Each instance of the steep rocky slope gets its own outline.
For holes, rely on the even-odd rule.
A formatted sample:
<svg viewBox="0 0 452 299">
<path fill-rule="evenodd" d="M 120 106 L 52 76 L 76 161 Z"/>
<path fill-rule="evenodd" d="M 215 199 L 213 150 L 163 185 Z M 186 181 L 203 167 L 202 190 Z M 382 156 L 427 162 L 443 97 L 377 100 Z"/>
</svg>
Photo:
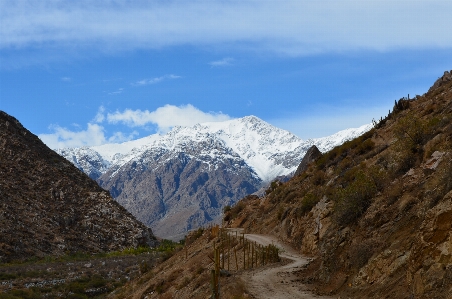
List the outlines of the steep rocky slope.
<svg viewBox="0 0 452 299">
<path fill-rule="evenodd" d="M 275 127 L 253 116 L 223 122 L 198 124 L 192 127 L 176 127 L 163 136 L 153 135 L 131 142 L 76 149 L 61 149 L 57 151 L 86 173 L 97 180 L 102 187 L 110 191 L 113 197 L 139 219 L 152 227 L 157 236 L 175 239 L 181 238 L 189 230 L 219 219 L 224 206 L 234 204 L 239 199 L 258 190 L 277 176 L 287 176 L 293 173 L 306 152 L 312 144 L 318 144 L 319 148 L 324 151 L 349 139 L 358 136 L 369 129 L 369 126 L 346 130 L 325 138 L 304 141 L 287 131 Z"/>
<path fill-rule="evenodd" d="M 100 185 L 109 190 L 115 198 L 121 204 L 139 219 L 145 223 L 151 224 L 156 235 L 175 239 L 182 238 L 186 231 L 199 227 L 214 220 L 221 214 L 223 206 L 233 204 L 240 198 L 255 191 L 261 182 L 239 157 L 230 152 L 225 154 L 230 157 L 221 159 L 211 158 L 210 153 L 218 152 L 213 143 L 211 148 L 204 145 L 202 150 L 198 148 L 199 144 L 188 144 L 186 151 L 176 153 L 169 151 L 158 151 L 150 150 L 141 156 L 142 160 L 134 161 L 123 166 L 120 172 L 105 181 L 102 181 L 111 174 L 111 170 L 99 179 Z M 206 154 L 200 159 L 193 156 L 193 152 L 206 150 Z"/>
<path fill-rule="evenodd" d="M 43 144 L 38 138 L 22 126 L 19 121 L 0 110 L 0 262 L 37 256 L 58 255 L 77 252 L 86 252 L 91 253 L 114 250 L 148 244 L 152 245 L 155 239 L 151 230 L 144 225 L 111 198 L 108 192 L 99 187 L 97 183 L 80 171 L 70 163 Z"/>
<path fill-rule="evenodd" d="M 262 199 L 256 198 L 239 203 L 225 215 L 230 227 L 245 227 L 248 231 L 258 233 L 271 233 L 290 243 L 303 253 L 316 258 L 300 275 L 301 281 L 309 283 L 319 292 L 349 298 L 452 298 L 452 75 L 447 71 L 427 93 L 414 99 L 401 99 L 395 103 L 392 113 L 377 123 L 371 131 L 322 155 L 303 172 L 286 183 L 272 185 L 267 191 L 268 195 Z"/>
</svg>

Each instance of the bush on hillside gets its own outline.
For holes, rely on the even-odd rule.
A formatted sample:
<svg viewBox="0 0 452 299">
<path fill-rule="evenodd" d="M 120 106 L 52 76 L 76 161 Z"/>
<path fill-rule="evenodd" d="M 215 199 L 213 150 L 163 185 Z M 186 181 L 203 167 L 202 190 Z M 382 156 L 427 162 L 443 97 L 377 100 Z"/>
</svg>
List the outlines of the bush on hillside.
<svg viewBox="0 0 452 299">
<path fill-rule="evenodd" d="M 316 186 L 317 186 L 321 185 L 325 183 L 325 178 L 326 178 L 325 174 L 322 170 L 318 170 L 313 174 L 312 179 L 312 183 Z"/>
<path fill-rule="evenodd" d="M 271 193 L 277 189 L 277 187 L 281 185 L 282 183 L 280 181 L 276 180 L 274 181 L 272 181 L 269 187 L 265 190 L 265 194 L 267 195 Z"/>
<path fill-rule="evenodd" d="M 428 122 L 422 119 L 411 115 L 408 115 L 398 120 L 397 124 L 394 129 L 394 133 L 397 140 L 396 147 L 400 152 L 409 151 L 413 153 L 418 153 L 422 152 L 422 147 L 428 139 L 428 138 L 434 130 L 437 125 L 439 121 L 435 119 L 430 120 Z"/>
<path fill-rule="evenodd" d="M 356 174 L 354 182 L 342 189 L 337 189 L 334 195 L 335 204 L 334 207 L 334 214 L 333 216 L 337 223 L 344 226 L 355 222 L 367 209 L 370 206 L 372 197 L 376 194 L 377 188 L 372 179 L 365 174 L 363 170 L 361 170 Z"/>
<path fill-rule="evenodd" d="M 245 208 L 245 203 L 242 202 L 242 201 L 238 201 L 237 204 L 232 207 L 228 206 L 227 205 L 224 209 L 224 221 L 228 221 L 233 219 L 237 217 L 240 212 Z"/>
<path fill-rule="evenodd" d="M 311 211 L 314 206 L 320 201 L 320 198 L 312 193 L 309 193 L 305 195 L 301 201 L 300 210 L 300 214 L 303 215 Z"/>
</svg>

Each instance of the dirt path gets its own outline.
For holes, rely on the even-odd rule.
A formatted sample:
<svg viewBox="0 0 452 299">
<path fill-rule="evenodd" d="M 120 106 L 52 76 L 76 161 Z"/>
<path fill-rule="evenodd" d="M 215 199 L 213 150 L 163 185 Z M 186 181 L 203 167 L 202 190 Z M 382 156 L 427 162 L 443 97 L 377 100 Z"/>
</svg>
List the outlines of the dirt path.
<svg viewBox="0 0 452 299">
<path fill-rule="evenodd" d="M 278 241 L 275 237 L 266 235 L 245 234 L 245 238 L 263 245 L 272 244 L 280 248 L 280 256 L 292 260 L 289 264 L 283 265 L 276 265 L 270 268 L 263 268 L 244 273 L 242 278 L 247 281 L 247 289 L 255 298 L 264 299 L 283 299 L 290 298 L 309 299 L 316 298 L 329 299 L 330 297 L 316 295 L 307 290 L 306 286 L 300 283 L 293 272 L 299 270 L 310 261 L 307 258 L 300 255 L 292 249 Z"/>
</svg>

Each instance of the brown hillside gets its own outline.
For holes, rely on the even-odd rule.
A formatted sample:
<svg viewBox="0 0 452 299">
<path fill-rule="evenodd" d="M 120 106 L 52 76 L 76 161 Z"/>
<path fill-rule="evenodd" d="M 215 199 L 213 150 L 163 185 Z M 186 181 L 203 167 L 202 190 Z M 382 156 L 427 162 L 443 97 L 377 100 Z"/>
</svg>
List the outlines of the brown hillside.
<svg viewBox="0 0 452 299">
<path fill-rule="evenodd" d="M 14 118 L 0 110 L 0 262 L 6 262 L 11 260 L 79 252 L 92 253 L 114 250 L 152 243 L 154 239 L 151 230 L 138 221 L 129 213 L 111 198 L 109 194 L 65 159 L 48 148 L 34 135 L 26 129 Z"/>
<path fill-rule="evenodd" d="M 375 124 L 375 128 L 362 136 L 324 154 L 309 166 L 307 170 L 283 184 L 272 184 L 266 197 L 242 205 L 240 214 L 226 216 L 231 227 L 245 227 L 248 231 L 256 233 L 272 233 L 289 242 L 303 253 L 315 257 L 315 261 L 301 274 L 302 281 L 309 283 L 320 292 L 355 298 L 452 298 L 452 75 L 447 71 L 427 93 L 414 99 L 402 99 L 396 102 L 392 113 Z"/>
</svg>

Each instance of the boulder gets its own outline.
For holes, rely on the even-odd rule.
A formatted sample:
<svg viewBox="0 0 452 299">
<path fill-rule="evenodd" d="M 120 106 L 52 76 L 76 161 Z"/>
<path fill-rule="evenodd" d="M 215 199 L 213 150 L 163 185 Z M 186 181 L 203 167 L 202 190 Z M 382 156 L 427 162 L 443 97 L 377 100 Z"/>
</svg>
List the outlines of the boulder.
<svg viewBox="0 0 452 299">
<path fill-rule="evenodd" d="M 319 151 L 319 149 L 314 145 L 309 148 L 298 167 L 294 175 L 295 176 L 301 175 L 307 168 L 310 163 L 314 161 L 323 154 Z"/>
</svg>

